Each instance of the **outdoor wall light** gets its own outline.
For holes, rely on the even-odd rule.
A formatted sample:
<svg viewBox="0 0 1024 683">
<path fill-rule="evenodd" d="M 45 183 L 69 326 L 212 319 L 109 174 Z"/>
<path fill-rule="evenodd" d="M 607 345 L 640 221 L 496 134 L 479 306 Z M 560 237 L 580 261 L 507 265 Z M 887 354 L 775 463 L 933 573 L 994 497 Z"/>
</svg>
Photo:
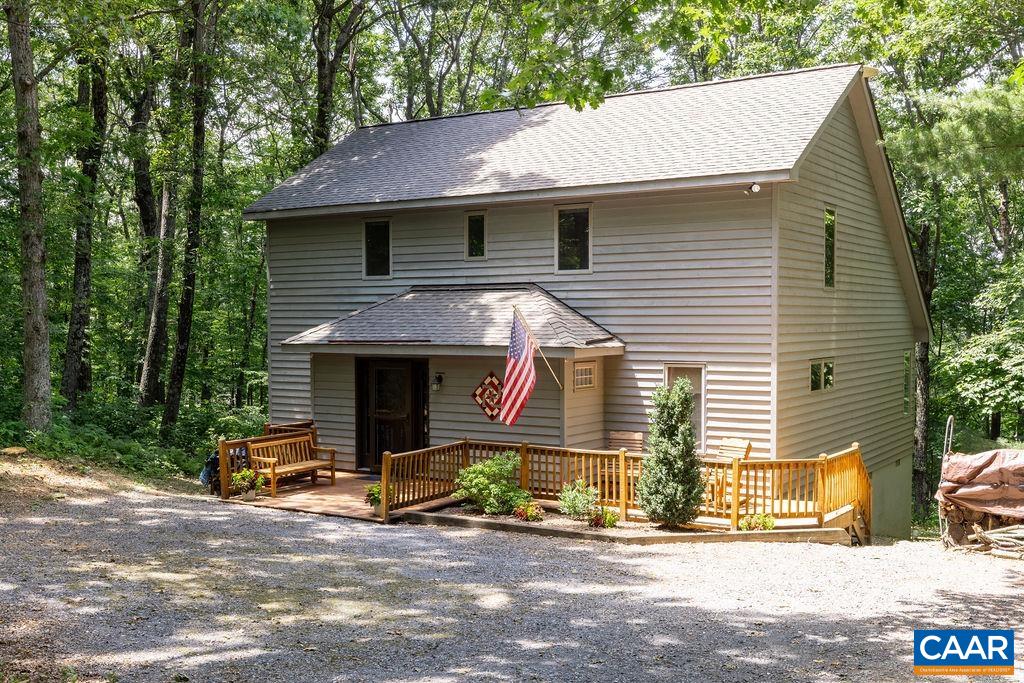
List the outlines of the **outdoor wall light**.
<svg viewBox="0 0 1024 683">
<path fill-rule="evenodd" d="M 432 392 L 436 392 L 440 391 L 442 385 L 444 380 L 444 373 L 435 373 L 430 383 L 430 388 Z"/>
<path fill-rule="evenodd" d="M 749 195 L 752 193 L 758 193 L 762 187 L 757 183 L 751 184 L 747 190 L 743 190 L 745 195 Z"/>
</svg>

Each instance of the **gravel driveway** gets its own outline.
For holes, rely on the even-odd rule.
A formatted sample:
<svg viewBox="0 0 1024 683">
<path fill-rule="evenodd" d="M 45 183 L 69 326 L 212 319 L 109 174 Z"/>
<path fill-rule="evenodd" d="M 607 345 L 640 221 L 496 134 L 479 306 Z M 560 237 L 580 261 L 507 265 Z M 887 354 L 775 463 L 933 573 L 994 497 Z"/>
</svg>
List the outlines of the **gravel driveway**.
<svg viewBox="0 0 1024 683">
<path fill-rule="evenodd" d="M 228 681 L 443 681 L 456 680 L 703 681 L 910 680 L 912 630 L 916 627 L 1020 627 L 1024 622 L 1024 566 L 1006 560 L 944 552 L 933 542 L 859 548 L 749 543 L 636 547 L 555 540 L 499 532 L 382 525 L 217 503 L 206 497 L 161 494 L 137 487 L 85 487 L 81 481 L 22 506 L 0 504 L 0 681 L 11 680 Z M 1018 630 L 1018 659 L 1024 650 Z"/>
</svg>

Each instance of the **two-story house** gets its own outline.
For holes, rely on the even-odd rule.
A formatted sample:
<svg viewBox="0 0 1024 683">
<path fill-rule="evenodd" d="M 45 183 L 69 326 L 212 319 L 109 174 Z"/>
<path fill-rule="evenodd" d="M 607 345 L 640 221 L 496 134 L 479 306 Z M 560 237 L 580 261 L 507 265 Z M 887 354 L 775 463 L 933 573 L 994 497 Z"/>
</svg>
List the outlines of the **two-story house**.
<svg viewBox="0 0 1024 683">
<path fill-rule="evenodd" d="M 268 231 L 270 412 L 274 421 L 312 417 L 346 469 L 378 469 L 383 450 L 402 451 L 469 437 L 595 448 L 645 432 L 652 389 L 681 375 L 690 378 L 695 396 L 694 424 L 701 447 L 711 452 L 725 436 L 751 439 L 755 457 L 809 457 L 859 442 L 872 475 L 876 534 L 904 535 L 909 529 L 913 423 L 911 353 L 914 341 L 928 339 L 930 327 L 868 84 L 871 68 L 838 65 L 610 96 L 599 108 L 578 112 L 559 104 L 362 127 L 244 211 L 246 218 L 266 221 Z M 537 359 L 538 385 L 518 424 L 510 428 L 494 418 L 494 394 L 503 374 L 513 304 L 524 313 L 552 367 Z"/>
</svg>

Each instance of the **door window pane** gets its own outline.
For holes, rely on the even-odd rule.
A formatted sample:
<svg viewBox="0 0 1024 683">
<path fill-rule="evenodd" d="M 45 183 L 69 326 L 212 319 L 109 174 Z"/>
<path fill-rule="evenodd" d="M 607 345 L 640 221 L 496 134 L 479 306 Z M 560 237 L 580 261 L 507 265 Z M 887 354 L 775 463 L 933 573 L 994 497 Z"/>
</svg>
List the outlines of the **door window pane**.
<svg viewBox="0 0 1024 683">
<path fill-rule="evenodd" d="M 590 269 L 590 239 L 589 220 L 590 212 L 588 208 L 577 208 L 573 209 L 559 209 L 558 214 L 558 228 L 557 267 L 558 271 L 586 270 Z"/>
</svg>

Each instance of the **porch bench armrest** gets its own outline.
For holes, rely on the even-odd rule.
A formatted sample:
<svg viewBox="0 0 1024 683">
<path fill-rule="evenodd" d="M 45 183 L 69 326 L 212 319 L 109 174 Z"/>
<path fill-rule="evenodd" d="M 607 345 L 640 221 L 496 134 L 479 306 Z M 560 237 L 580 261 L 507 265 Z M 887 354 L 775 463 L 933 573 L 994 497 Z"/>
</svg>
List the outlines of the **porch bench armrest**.
<svg viewBox="0 0 1024 683">
<path fill-rule="evenodd" d="M 259 456 L 249 456 L 249 460 L 253 462 L 257 462 L 266 464 L 271 465 L 275 465 L 279 462 L 277 458 L 271 458 Z"/>
<path fill-rule="evenodd" d="M 321 453 L 326 453 L 330 456 L 328 461 L 333 465 L 335 461 L 336 457 L 336 448 L 325 447 L 313 446 L 314 451 Z"/>
</svg>

